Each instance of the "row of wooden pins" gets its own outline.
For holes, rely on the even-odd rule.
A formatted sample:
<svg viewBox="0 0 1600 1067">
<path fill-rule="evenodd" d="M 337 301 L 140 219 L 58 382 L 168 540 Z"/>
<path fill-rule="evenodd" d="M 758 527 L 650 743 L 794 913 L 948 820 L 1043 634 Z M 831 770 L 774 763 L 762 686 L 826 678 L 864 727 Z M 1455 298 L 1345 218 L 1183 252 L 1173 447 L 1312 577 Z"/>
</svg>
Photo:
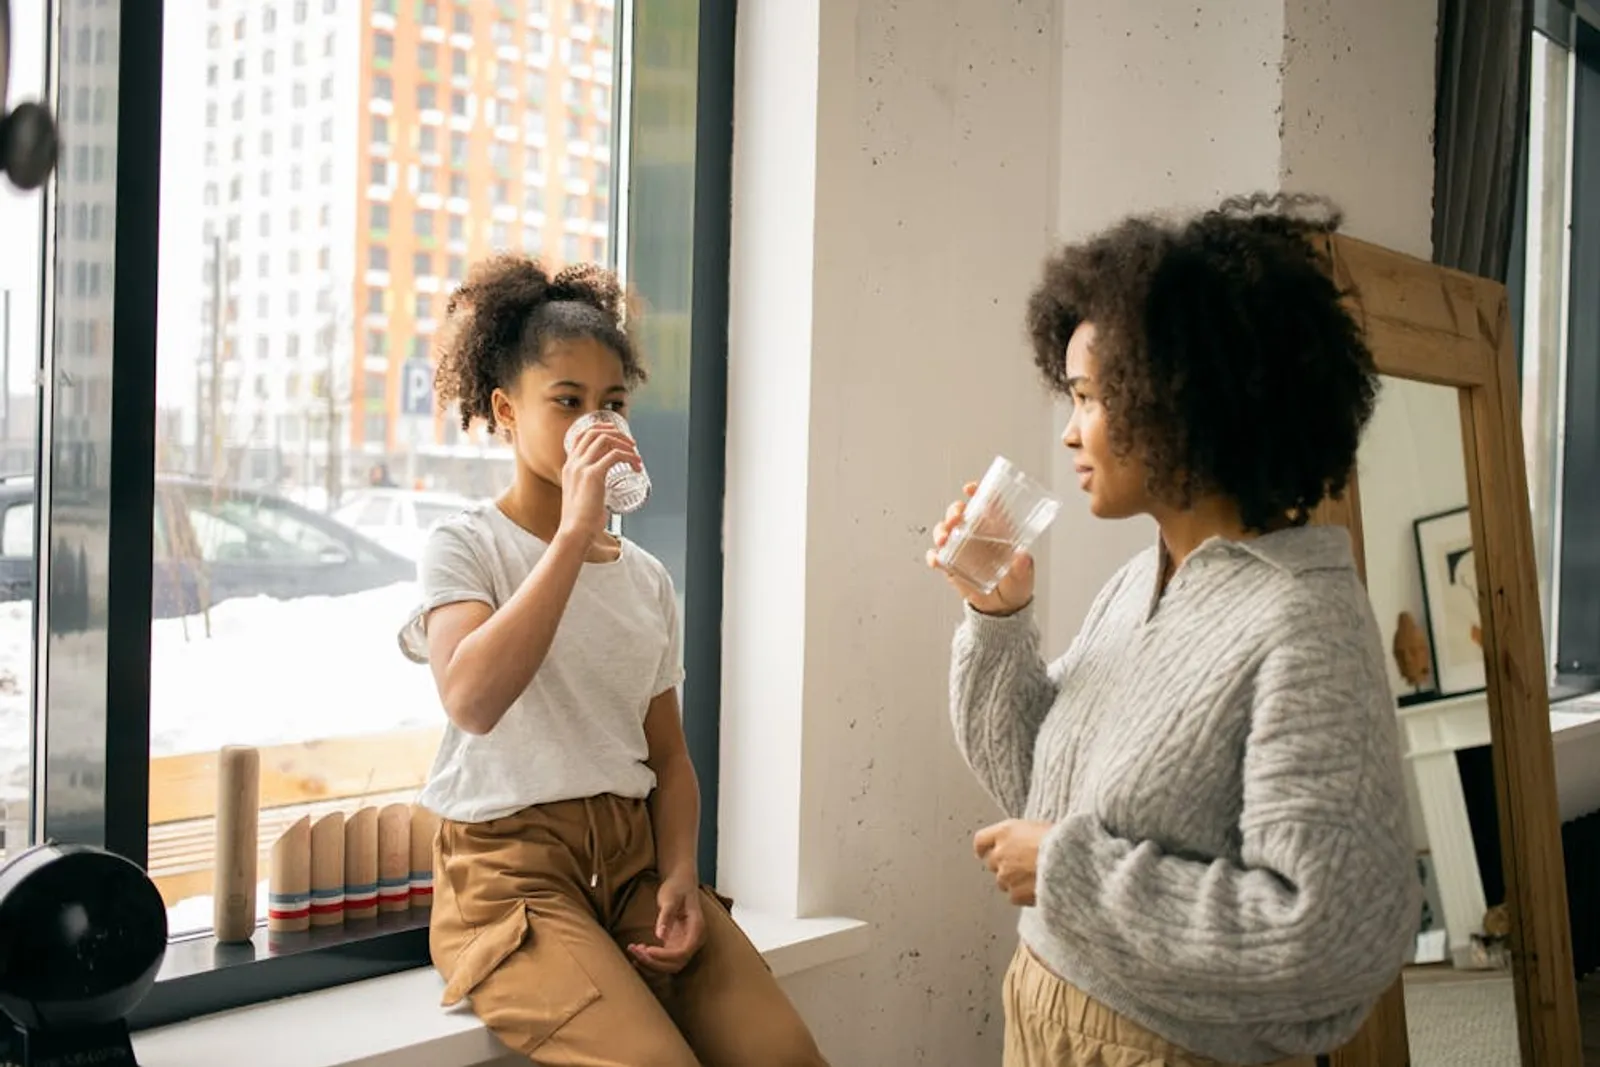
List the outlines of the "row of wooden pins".
<svg viewBox="0 0 1600 1067">
<path fill-rule="evenodd" d="M 364 807 L 349 816 L 332 812 L 314 821 L 307 815 L 288 828 L 271 846 L 268 886 L 268 930 L 275 933 L 288 933 L 373 918 L 378 915 L 432 907 L 432 851 L 438 818 L 420 805 L 393 804 L 382 808 Z"/>
</svg>

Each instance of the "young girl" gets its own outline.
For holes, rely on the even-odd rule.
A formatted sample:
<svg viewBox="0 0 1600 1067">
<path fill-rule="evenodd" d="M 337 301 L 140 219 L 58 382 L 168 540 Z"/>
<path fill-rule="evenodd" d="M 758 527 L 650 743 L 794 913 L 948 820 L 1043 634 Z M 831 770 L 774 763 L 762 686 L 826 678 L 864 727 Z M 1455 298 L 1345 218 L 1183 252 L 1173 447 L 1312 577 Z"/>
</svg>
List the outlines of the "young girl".
<svg viewBox="0 0 1600 1067">
<path fill-rule="evenodd" d="M 421 802 L 440 816 L 430 940 L 432 959 L 446 982 L 445 1005 L 470 997 L 476 1014 L 510 1047 L 540 1064 L 631 1067 L 807 1067 L 824 1063 L 806 1027 L 728 911 L 695 876 L 699 790 L 682 733 L 677 687 L 682 678 L 679 625 L 673 586 L 664 566 L 633 543 L 607 533 L 605 473 L 617 463 L 641 464 L 634 442 L 605 422 L 580 434 L 568 456 L 563 440 L 574 421 L 596 411 L 627 412 L 630 393 L 646 376 L 623 321 L 621 289 L 612 274 L 595 267 L 571 267 L 553 278 L 527 257 L 503 256 L 478 265 L 450 301 L 437 380 L 440 401 L 458 401 L 464 426 L 479 418 L 511 443 L 516 461 L 513 483 L 498 499 L 469 509 L 433 530 L 419 568 L 424 600 L 400 635 L 406 655 L 429 664 L 449 723 Z"/>
</svg>

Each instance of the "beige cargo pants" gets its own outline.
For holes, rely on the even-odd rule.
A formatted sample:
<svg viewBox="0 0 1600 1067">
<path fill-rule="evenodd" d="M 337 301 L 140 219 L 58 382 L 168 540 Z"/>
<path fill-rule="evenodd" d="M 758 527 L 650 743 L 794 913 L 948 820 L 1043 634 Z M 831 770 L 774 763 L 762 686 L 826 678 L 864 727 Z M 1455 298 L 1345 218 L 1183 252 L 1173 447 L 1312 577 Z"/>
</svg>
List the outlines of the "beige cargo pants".
<svg viewBox="0 0 1600 1067">
<path fill-rule="evenodd" d="M 1056 976 L 1025 947 L 1020 945 L 1004 980 L 1005 1034 L 1004 1067 L 1225 1067 L 1216 1061 L 1193 1055 L 1123 1017 Z M 1280 1067 L 1315 1067 L 1315 1057 L 1286 1061 Z"/>
<path fill-rule="evenodd" d="M 714 893 L 702 889 L 707 938 L 687 967 L 674 977 L 645 976 L 623 951 L 627 943 L 652 943 L 657 916 L 654 836 L 645 802 L 607 796 L 535 807 L 488 823 L 442 822 L 435 848 L 435 894 L 430 933 L 431 958 L 447 982 L 446 1005 L 468 998 L 475 1013 L 508 1047 L 548 1067 L 827 1067 L 812 1037 L 756 950 Z"/>
</svg>

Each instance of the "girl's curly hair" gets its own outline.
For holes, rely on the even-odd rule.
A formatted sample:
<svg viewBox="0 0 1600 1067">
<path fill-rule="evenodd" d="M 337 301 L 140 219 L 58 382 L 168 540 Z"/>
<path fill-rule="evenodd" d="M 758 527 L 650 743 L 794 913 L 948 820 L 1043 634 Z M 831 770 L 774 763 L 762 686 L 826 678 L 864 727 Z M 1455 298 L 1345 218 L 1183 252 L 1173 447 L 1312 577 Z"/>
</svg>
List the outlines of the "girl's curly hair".
<svg viewBox="0 0 1600 1067">
<path fill-rule="evenodd" d="M 614 273 L 596 265 L 573 265 L 551 276 L 539 262 L 521 254 L 499 254 L 475 265 L 448 301 L 435 380 L 436 395 L 441 406 L 457 401 L 463 430 L 478 418 L 485 421 L 491 433 L 497 428 L 491 399 L 496 388 L 509 389 L 524 369 L 542 358 L 546 341 L 592 338 L 617 353 L 629 388 L 642 384 L 648 376 L 628 327 L 624 290 Z"/>
<path fill-rule="evenodd" d="M 1320 501 L 1343 491 L 1354 468 L 1360 436 L 1374 409 L 1379 384 L 1372 356 L 1329 271 L 1321 239 L 1337 230 L 1342 215 L 1325 200 L 1311 196 L 1260 194 L 1232 199 L 1185 222 L 1139 216 L 1052 256 L 1028 305 L 1027 322 L 1039 368 L 1054 391 L 1066 392 L 1065 349 L 1078 325 L 1093 324 L 1098 387 L 1108 414 L 1112 445 L 1119 455 L 1137 454 L 1148 468 L 1152 496 L 1181 507 L 1213 492 L 1237 501 L 1246 527 L 1259 532 L 1281 522 L 1304 523 Z"/>
</svg>

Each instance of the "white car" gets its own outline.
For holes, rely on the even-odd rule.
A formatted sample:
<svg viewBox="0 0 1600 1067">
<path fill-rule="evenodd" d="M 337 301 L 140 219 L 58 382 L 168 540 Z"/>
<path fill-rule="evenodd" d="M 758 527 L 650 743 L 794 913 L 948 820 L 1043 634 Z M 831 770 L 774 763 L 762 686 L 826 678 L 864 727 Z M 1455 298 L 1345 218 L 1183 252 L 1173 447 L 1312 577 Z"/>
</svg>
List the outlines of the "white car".
<svg viewBox="0 0 1600 1067">
<path fill-rule="evenodd" d="M 369 488 L 353 492 L 333 514 L 336 519 L 395 552 L 412 559 L 419 558 L 429 530 L 438 522 L 473 504 L 474 500 L 456 494 L 395 488 Z"/>
</svg>

